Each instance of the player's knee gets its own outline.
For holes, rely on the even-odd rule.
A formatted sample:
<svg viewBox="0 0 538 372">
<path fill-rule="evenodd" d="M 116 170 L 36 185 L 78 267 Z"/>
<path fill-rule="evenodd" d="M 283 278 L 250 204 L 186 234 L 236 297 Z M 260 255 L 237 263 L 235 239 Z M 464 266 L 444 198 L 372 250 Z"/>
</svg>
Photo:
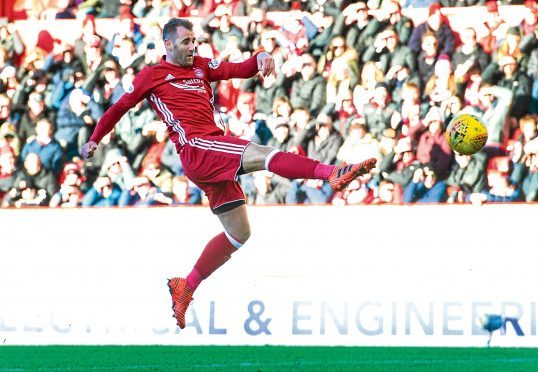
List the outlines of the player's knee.
<svg viewBox="0 0 538 372">
<path fill-rule="evenodd" d="M 237 240 L 244 244 L 249 239 L 251 235 L 251 231 L 249 226 L 246 226 L 238 232 Z"/>
</svg>

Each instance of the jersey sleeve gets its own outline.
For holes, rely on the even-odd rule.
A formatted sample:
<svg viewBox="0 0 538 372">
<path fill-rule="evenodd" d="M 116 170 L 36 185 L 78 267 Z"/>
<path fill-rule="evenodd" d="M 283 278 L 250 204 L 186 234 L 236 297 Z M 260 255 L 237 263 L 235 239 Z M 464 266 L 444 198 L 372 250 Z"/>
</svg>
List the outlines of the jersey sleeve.
<svg viewBox="0 0 538 372">
<path fill-rule="evenodd" d="M 145 67 L 134 77 L 133 84 L 128 90 L 118 101 L 108 109 L 98 122 L 89 140 L 98 143 L 110 132 L 125 113 L 148 95 L 151 89 L 152 84 L 152 71 L 150 67 Z"/>
<path fill-rule="evenodd" d="M 235 78 L 252 78 L 258 71 L 257 58 L 257 54 L 256 54 L 246 60 L 238 63 L 221 61 L 217 59 L 210 59 L 204 58 L 204 62 L 207 63 L 209 80 L 210 82 L 221 80 L 225 80 Z"/>
</svg>

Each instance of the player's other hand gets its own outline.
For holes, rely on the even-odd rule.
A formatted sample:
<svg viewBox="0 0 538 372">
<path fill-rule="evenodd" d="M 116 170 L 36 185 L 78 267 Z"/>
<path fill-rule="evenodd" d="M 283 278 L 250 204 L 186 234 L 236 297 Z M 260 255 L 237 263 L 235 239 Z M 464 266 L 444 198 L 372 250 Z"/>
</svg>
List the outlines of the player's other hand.
<svg viewBox="0 0 538 372">
<path fill-rule="evenodd" d="M 258 69 L 261 75 L 264 77 L 274 73 L 275 66 L 274 65 L 274 61 L 270 54 L 266 52 L 262 52 L 257 55 L 257 59 Z"/>
<path fill-rule="evenodd" d="M 93 141 L 90 141 L 85 144 L 82 147 L 80 151 L 84 159 L 89 159 L 93 157 L 94 153 L 97 148 L 97 143 Z"/>
</svg>

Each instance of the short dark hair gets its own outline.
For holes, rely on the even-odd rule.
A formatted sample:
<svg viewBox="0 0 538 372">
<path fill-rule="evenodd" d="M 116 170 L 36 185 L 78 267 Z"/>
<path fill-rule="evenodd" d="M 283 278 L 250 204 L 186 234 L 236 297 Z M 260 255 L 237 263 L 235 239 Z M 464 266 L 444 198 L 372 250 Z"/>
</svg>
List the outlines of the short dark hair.
<svg viewBox="0 0 538 372">
<path fill-rule="evenodd" d="M 164 25 L 163 30 L 163 39 L 174 40 L 175 38 L 175 32 L 178 27 L 182 27 L 190 31 L 194 30 L 193 29 L 193 23 L 186 19 L 174 18 L 172 18 Z"/>
</svg>

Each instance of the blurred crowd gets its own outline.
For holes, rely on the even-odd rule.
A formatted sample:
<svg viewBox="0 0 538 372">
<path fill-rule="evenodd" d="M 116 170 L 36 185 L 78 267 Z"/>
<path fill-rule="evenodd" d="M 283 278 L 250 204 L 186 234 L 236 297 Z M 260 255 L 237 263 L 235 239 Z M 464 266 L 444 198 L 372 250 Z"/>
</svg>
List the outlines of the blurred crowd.
<svg viewBox="0 0 538 372">
<path fill-rule="evenodd" d="M 345 191 L 334 194 L 327 182 L 315 180 L 289 180 L 265 171 L 242 176 L 240 180 L 250 204 L 331 203 L 335 205 L 439 202 L 466 203 L 538 201 L 538 4 L 534 1 L 434 0 L 306 1 L 249 0 L 113 1 L 57 1 L 52 15 L 47 7 L 48 18 L 81 20 L 78 38 L 72 44 L 40 34 L 37 48 L 25 46 L 14 23 L 0 19 L 0 203 L 2 207 L 49 206 L 53 207 L 205 204 L 207 198 L 185 175 L 166 128 L 144 100 L 126 114 L 99 147 L 94 158 L 84 161 L 78 151 L 103 113 L 125 93 L 139 69 L 158 63 L 164 54 L 160 27 L 169 16 L 198 17 L 197 53 L 206 57 L 238 62 L 261 50 L 271 53 L 276 63 L 276 75 L 261 79 L 223 81 L 215 85 L 215 121 L 227 134 L 313 158 L 325 163 L 357 162 L 372 156 L 379 160 L 374 174 L 353 182 Z M 482 118 L 488 127 L 489 137 L 485 149 L 472 156 L 455 154 L 448 146 L 443 131 L 457 112 L 467 112 Z M 449 19 L 443 15 L 443 6 L 483 6 L 485 14 L 469 27 L 457 27 L 458 18 Z M 509 26 L 498 13 L 500 4 L 524 4 L 525 17 L 520 27 Z M 402 14 L 402 7 L 427 6 L 427 21 L 418 25 Z M 96 26 L 96 18 L 116 18 L 113 36 L 105 38 Z M 37 7 L 18 8 L 25 18 L 36 19 L 42 17 Z M 275 19 L 266 15 L 274 11 L 283 12 Z M 237 16 L 244 16 L 243 22 L 235 22 Z"/>
</svg>

